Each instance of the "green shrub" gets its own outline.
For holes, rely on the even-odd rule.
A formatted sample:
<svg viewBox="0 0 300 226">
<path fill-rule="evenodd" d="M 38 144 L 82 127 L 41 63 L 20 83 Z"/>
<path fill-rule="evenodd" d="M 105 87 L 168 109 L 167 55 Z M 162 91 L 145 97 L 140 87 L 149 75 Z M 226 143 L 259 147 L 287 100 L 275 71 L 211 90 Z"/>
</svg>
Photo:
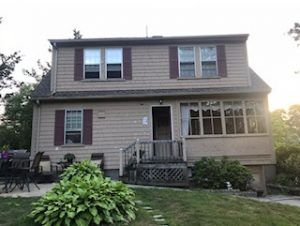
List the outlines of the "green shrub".
<svg viewBox="0 0 300 226">
<path fill-rule="evenodd" d="M 93 165 L 88 162 L 84 162 L 79 164 L 75 164 L 67 169 L 59 183 L 55 185 L 51 191 L 47 193 L 35 203 L 33 205 L 34 209 L 29 216 L 33 218 L 36 223 L 49 226 L 83 226 L 120 223 L 127 223 L 135 219 L 135 193 L 122 183 L 111 180 L 98 175 L 100 174 L 96 170 L 97 177 L 93 172 L 84 176 L 80 170 L 81 166 L 84 170 L 93 169 Z M 78 176 L 74 173 L 72 172 L 78 172 Z"/>
<path fill-rule="evenodd" d="M 91 178 L 95 178 L 94 177 L 98 178 L 102 178 L 103 176 L 103 175 L 100 169 L 97 165 L 86 160 L 79 163 L 75 163 L 70 166 L 64 170 L 60 177 L 62 179 L 71 180 L 73 176 L 79 177 L 80 178 L 84 178 L 87 176 Z"/>
<path fill-rule="evenodd" d="M 226 182 L 230 182 L 233 188 L 238 188 L 244 191 L 253 179 L 252 175 L 248 168 L 242 165 L 241 165 L 239 161 L 232 161 L 224 158 L 220 161 L 218 161 L 213 158 L 202 158 L 201 160 L 196 162 L 193 171 L 193 179 L 196 184 L 197 185 L 204 188 L 210 188 L 215 189 L 226 188 Z"/>
<path fill-rule="evenodd" d="M 281 146 L 276 149 L 277 164 L 276 167 L 277 174 L 276 179 L 276 183 L 287 186 L 300 186 L 300 146 L 292 145 L 288 145 L 284 146 Z"/>
</svg>

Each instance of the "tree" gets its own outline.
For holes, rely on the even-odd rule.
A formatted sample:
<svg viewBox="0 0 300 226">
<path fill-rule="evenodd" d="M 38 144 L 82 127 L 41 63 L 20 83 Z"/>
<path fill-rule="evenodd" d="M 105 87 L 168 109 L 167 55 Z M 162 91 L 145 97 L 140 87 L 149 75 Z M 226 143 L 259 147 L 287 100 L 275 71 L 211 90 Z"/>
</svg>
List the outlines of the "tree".
<svg viewBox="0 0 300 226">
<path fill-rule="evenodd" d="M 31 139 L 31 135 L 32 113 L 33 109 L 32 102 L 28 99 L 34 87 L 33 85 L 29 85 L 23 84 L 20 88 L 18 92 L 11 94 L 6 96 L 5 101 L 5 112 L 2 120 L 3 122 L 0 127 L 0 146 L 7 144 L 14 149 L 26 148 L 24 149 L 30 150 Z"/>
<path fill-rule="evenodd" d="M 295 22 L 294 25 L 294 27 L 289 30 L 288 33 L 296 42 L 299 42 L 300 38 L 300 23 Z"/>
<path fill-rule="evenodd" d="M 272 112 L 271 116 L 272 122 L 272 132 L 274 140 L 274 144 L 276 148 L 281 146 L 290 145 L 296 145 L 300 144 L 300 105 L 293 105 L 289 107 L 288 112 L 283 109 L 278 109 Z"/>
<path fill-rule="evenodd" d="M 273 111 L 271 115 L 272 125 L 272 132 L 274 140 L 274 144 L 276 148 L 277 147 L 284 145 L 288 142 L 289 133 L 287 121 L 287 112 L 283 109 L 278 109 L 274 111 Z"/>
<path fill-rule="evenodd" d="M 82 37 L 81 32 L 80 34 L 80 30 L 73 29 L 73 33 L 74 39 L 81 39 Z"/>
<path fill-rule="evenodd" d="M 16 80 L 13 80 L 12 72 L 14 71 L 16 64 L 17 64 L 21 61 L 21 57 L 19 53 L 19 52 L 16 51 L 11 54 L 7 55 L 0 53 L 0 89 L 15 86 L 13 85 L 17 86 L 20 84 L 15 81 Z M 2 17 L 0 17 L 0 25 L 2 21 Z"/>
<path fill-rule="evenodd" d="M 300 105 L 293 105 L 289 107 L 288 116 L 288 124 L 290 128 L 292 133 L 295 134 L 296 138 L 299 142 L 300 136 Z"/>
</svg>

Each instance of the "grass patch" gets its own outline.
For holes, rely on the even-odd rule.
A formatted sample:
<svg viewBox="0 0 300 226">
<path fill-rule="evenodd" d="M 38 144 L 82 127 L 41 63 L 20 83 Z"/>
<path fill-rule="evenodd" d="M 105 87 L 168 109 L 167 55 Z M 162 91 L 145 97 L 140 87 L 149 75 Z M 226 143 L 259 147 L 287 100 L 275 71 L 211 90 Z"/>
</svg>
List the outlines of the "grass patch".
<svg viewBox="0 0 300 226">
<path fill-rule="evenodd" d="M 234 196 L 211 193 L 200 191 L 194 191 L 190 192 L 169 190 L 147 189 L 135 189 L 138 197 L 155 209 L 160 210 L 170 226 L 219 226 L 223 225 L 264 226 L 286 226 L 299 225 L 300 219 L 300 208 L 278 204 L 270 203 L 266 203 Z"/>
<path fill-rule="evenodd" d="M 250 226 L 281 226 L 283 225 L 288 226 L 299 225 L 300 219 L 300 208 L 278 204 L 267 203 L 226 195 L 196 191 L 189 192 L 183 191 L 176 191 L 168 189 L 134 189 L 137 194 L 137 199 L 142 200 L 146 205 L 150 205 L 155 210 L 154 214 L 162 214 L 170 226 L 223 226 L 228 225 L 233 226 L 237 225 Z M 0 226 L 34 226 L 31 220 L 26 217 L 31 209 L 31 203 L 37 200 L 37 198 L 0 198 Z M 156 225 L 149 214 L 144 209 L 139 208 L 136 221 L 130 224 L 132 226 L 152 226 Z"/>
</svg>

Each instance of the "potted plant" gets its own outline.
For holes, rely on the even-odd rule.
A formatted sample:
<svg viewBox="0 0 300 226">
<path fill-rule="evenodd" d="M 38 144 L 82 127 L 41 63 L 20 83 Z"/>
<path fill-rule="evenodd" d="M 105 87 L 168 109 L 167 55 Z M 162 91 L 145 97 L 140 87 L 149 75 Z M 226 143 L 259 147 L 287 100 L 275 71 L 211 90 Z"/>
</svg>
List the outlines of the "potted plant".
<svg viewBox="0 0 300 226">
<path fill-rule="evenodd" d="M 8 159 L 8 154 L 9 146 L 7 145 L 3 145 L 1 149 L 1 158 L 4 159 Z"/>
<path fill-rule="evenodd" d="M 74 158 L 75 160 L 75 155 L 71 153 L 68 153 L 64 155 L 64 160 L 66 160 L 69 164 L 73 164 Z"/>
</svg>

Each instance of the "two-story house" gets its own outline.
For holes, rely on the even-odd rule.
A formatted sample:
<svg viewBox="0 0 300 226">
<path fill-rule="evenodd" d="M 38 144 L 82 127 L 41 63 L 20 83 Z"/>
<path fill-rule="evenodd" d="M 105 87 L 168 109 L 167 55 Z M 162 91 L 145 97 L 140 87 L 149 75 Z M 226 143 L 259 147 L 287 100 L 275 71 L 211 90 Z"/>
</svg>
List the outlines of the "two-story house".
<svg viewBox="0 0 300 226">
<path fill-rule="evenodd" d="M 48 154 L 53 162 L 61 160 L 64 154 L 71 152 L 76 155 L 77 160 L 90 159 L 91 153 L 104 153 L 104 171 L 112 177 L 122 176 L 130 164 L 163 163 L 172 163 L 173 165 L 148 164 L 142 171 L 138 171 L 138 176 L 144 176 L 144 183 L 155 179 L 154 173 L 163 178 L 169 171 L 180 176 L 180 172 L 172 171 L 174 165 L 192 167 L 194 162 L 205 156 L 213 156 L 217 158 L 224 156 L 238 160 L 252 170 L 257 184 L 264 186 L 266 178 L 271 177 L 274 171 L 275 157 L 272 145 L 267 95 L 270 91 L 269 86 L 248 66 L 246 42 L 249 35 L 223 35 L 205 36 L 130 38 L 68 39 L 50 40 L 53 50 L 51 73 L 45 76 L 32 95 L 34 106 L 32 142 L 32 153 L 43 151 Z M 156 167 L 158 171 L 150 171 Z"/>
</svg>

